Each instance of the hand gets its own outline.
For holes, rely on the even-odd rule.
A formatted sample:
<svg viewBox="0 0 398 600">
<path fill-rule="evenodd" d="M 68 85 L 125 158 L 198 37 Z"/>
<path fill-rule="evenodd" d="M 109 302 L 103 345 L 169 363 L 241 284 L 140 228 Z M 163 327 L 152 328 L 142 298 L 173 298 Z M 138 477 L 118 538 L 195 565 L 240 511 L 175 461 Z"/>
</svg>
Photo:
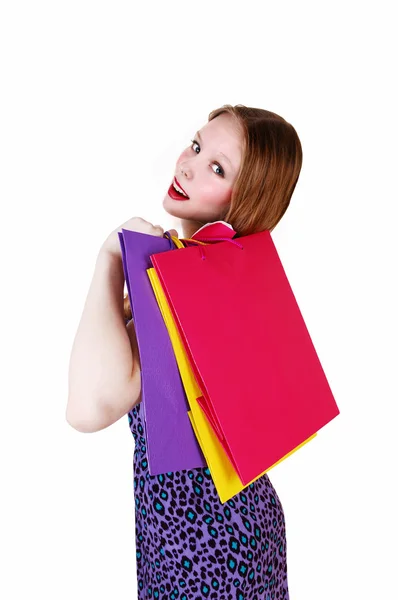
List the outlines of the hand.
<svg viewBox="0 0 398 600">
<path fill-rule="evenodd" d="M 129 230 L 156 236 L 163 237 L 164 233 L 164 229 L 158 225 L 153 225 L 149 222 L 139 217 L 133 217 L 111 232 L 102 245 L 101 249 L 121 258 L 121 248 L 118 233 L 123 229 Z M 173 236 L 178 237 L 177 230 L 172 229 L 168 232 Z"/>
</svg>

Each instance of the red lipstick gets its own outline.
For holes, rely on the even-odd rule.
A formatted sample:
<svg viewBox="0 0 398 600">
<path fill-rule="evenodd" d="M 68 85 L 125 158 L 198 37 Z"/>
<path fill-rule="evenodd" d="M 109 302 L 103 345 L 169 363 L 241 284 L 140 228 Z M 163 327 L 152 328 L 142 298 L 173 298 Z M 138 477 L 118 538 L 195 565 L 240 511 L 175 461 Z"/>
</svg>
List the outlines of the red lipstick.
<svg viewBox="0 0 398 600">
<path fill-rule="evenodd" d="M 188 198 L 189 198 L 188 194 L 187 193 L 183 187 L 182 187 L 180 183 L 176 178 L 177 177 L 174 177 L 174 181 L 177 186 L 185 193 Z"/>
<path fill-rule="evenodd" d="M 168 194 L 172 199 L 180 201 L 189 200 L 189 195 L 185 196 L 177 191 L 174 187 L 172 182 L 168 190 Z M 179 188 L 183 189 L 182 187 L 176 179 L 174 177 L 174 181 Z M 185 190 L 184 191 L 186 194 Z"/>
</svg>

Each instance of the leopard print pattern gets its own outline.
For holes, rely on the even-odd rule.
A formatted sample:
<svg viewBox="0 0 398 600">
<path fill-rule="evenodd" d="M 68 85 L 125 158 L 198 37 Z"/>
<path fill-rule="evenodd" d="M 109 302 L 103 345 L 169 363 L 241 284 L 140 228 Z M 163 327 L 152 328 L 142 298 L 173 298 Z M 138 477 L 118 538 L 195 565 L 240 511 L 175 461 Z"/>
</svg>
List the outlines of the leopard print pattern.
<svg viewBox="0 0 398 600">
<path fill-rule="evenodd" d="M 150 476 L 146 452 L 144 427 L 138 403 L 128 414 L 130 429 L 135 440 L 134 459 L 135 530 L 136 536 L 136 566 L 138 599 L 181 600 L 289 600 L 287 576 L 285 519 L 282 505 L 267 475 L 263 475 L 225 503 L 221 503 L 208 468 L 197 468 Z"/>
</svg>

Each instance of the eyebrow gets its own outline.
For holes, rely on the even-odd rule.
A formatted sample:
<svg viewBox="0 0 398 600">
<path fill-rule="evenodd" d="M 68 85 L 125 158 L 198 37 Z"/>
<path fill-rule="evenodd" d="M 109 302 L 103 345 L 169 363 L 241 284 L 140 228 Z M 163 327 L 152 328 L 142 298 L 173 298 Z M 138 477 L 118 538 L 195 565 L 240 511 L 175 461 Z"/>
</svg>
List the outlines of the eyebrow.
<svg viewBox="0 0 398 600">
<path fill-rule="evenodd" d="M 222 156 L 230 165 L 233 169 L 233 166 L 230 160 L 226 155 L 221 152 L 218 152 L 218 155 Z M 198 130 L 195 135 L 198 137 L 201 142 L 202 144 L 203 142 L 203 140 Z"/>
</svg>

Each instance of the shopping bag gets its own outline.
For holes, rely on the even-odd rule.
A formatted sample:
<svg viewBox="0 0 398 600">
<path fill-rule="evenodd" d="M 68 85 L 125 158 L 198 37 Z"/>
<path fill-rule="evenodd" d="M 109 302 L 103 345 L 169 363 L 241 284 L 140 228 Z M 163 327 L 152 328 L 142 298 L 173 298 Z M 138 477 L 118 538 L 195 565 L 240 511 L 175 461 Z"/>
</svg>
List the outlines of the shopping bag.
<svg viewBox="0 0 398 600">
<path fill-rule="evenodd" d="M 160 255 L 150 255 L 171 311 L 202 394 L 197 400 L 244 485 L 249 483 L 307 441 L 324 426 L 340 413 L 269 231 L 205 246 L 188 247 Z"/>
<path fill-rule="evenodd" d="M 186 353 L 179 333 L 166 298 L 154 268 L 149 268 L 147 272 L 170 337 L 190 408 L 188 415 L 194 431 L 204 455 L 221 503 L 224 503 L 246 487 L 241 481 L 235 470 L 233 463 L 223 447 L 204 413 L 198 404 L 197 400 L 202 394 Z M 183 243 L 173 237 L 173 240 L 177 247 L 184 247 Z M 252 480 L 252 482 L 264 475 L 265 471 Z"/>
<path fill-rule="evenodd" d="M 170 339 L 145 270 L 151 266 L 150 255 L 175 251 L 175 247 L 170 238 L 154 236 L 123 229 L 119 234 L 125 278 L 132 311 L 140 356 L 141 368 L 142 408 L 146 442 L 149 473 L 153 475 L 206 466 L 206 461 L 191 425 L 187 412 L 189 408 Z"/>
</svg>

